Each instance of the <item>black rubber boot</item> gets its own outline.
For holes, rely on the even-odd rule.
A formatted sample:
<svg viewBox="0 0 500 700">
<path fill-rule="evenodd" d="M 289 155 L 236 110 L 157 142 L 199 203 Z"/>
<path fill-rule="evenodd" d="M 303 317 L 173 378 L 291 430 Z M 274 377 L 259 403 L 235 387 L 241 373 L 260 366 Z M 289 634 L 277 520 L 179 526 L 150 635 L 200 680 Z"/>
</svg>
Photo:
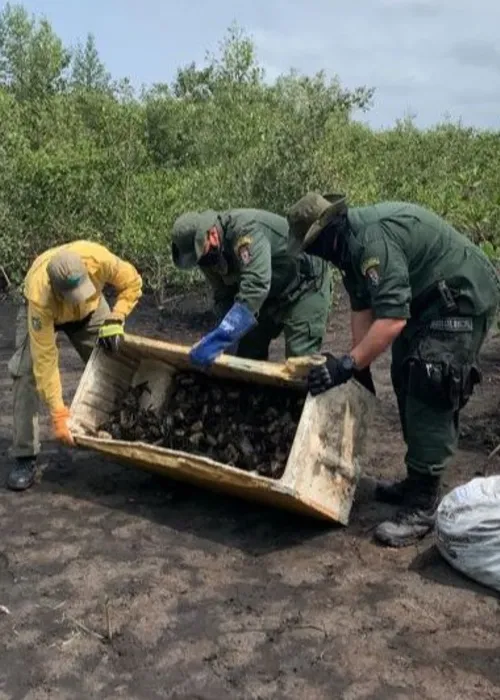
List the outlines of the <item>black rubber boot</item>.
<svg viewBox="0 0 500 700">
<path fill-rule="evenodd" d="M 424 537 L 434 529 L 435 514 L 440 498 L 440 477 L 436 477 L 424 475 L 412 475 L 406 479 L 405 490 L 402 507 L 393 519 L 380 523 L 375 532 L 375 538 L 382 544 L 393 547 L 404 547 L 415 543 Z"/>
<path fill-rule="evenodd" d="M 408 477 L 400 481 L 391 480 L 377 480 L 375 487 L 375 500 L 394 505 L 402 505 L 404 501 L 405 495 L 411 485 Z"/>
<path fill-rule="evenodd" d="M 7 478 L 7 487 L 12 490 L 20 491 L 25 490 L 31 487 L 35 481 L 37 461 L 35 457 L 29 457 L 27 458 L 18 458 L 14 460 L 14 464 Z"/>
</svg>

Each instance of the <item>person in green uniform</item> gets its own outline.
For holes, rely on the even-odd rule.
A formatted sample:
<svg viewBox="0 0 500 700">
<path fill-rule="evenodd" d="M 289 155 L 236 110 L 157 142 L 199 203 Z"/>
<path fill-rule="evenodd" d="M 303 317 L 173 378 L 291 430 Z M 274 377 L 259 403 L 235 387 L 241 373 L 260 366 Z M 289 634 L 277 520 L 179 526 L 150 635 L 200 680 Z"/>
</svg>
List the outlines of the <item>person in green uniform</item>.
<svg viewBox="0 0 500 700">
<path fill-rule="evenodd" d="M 174 264 L 181 269 L 188 269 L 198 265 L 212 288 L 218 326 L 199 341 L 191 351 L 191 361 L 201 366 L 208 366 L 224 351 L 235 351 L 241 357 L 263 360 L 268 358 L 271 340 L 284 332 L 286 357 L 294 357 L 318 352 L 322 344 L 332 297 L 332 274 L 328 263 L 306 254 L 291 256 L 288 252 L 288 223 L 285 218 L 269 212 L 255 209 L 236 209 L 224 212 L 208 211 L 183 213 L 174 223 L 172 237 L 172 256 Z"/>
<path fill-rule="evenodd" d="M 500 298 L 500 281 L 496 270 L 479 248 L 440 217 L 418 205 L 401 202 L 384 202 L 372 206 L 348 207 L 344 195 L 323 196 L 309 192 L 287 211 L 290 228 L 290 252 L 306 251 L 340 268 L 351 305 L 352 346 L 342 358 L 326 354 L 326 364 L 311 370 L 308 378 L 311 394 L 317 394 L 348 381 L 356 370 L 369 370 L 370 364 L 392 344 L 391 379 L 397 399 L 403 435 L 406 443 L 406 478 L 396 482 L 377 482 L 376 499 L 402 505 L 394 518 L 379 525 L 374 536 L 381 542 L 391 546 L 405 546 L 418 540 L 433 529 L 443 473 L 457 447 L 460 410 L 465 406 L 481 376 L 478 364 L 478 354 L 493 321 Z"/>
</svg>

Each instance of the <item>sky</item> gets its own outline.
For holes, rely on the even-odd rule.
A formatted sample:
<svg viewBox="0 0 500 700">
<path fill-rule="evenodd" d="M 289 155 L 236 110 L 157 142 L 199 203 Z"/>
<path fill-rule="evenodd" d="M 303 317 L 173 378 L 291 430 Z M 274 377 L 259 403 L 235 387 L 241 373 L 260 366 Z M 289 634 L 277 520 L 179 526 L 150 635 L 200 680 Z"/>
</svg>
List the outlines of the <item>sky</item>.
<svg viewBox="0 0 500 700">
<path fill-rule="evenodd" d="M 500 128 L 500 0 L 252 0 L 186 0 L 184 7 L 178 0 L 19 0 L 29 12 L 46 17 L 67 46 L 85 40 L 88 31 L 94 33 L 101 58 L 114 78 L 129 77 L 136 86 L 172 81 L 177 68 L 194 61 L 202 65 L 207 51 L 215 52 L 231 23 L 235 21 L 253 38 L 258 58 L 269 80 L 294 68 L 307 75 L 323 69 L 330 76 L 337 75 L 343 86 L 351 88 L 361 85 L 375 87 L 374 107 L 361 119 L 376 128 L 391 127 L 397 119 L 412 115 L 419 126 L 428 127 L 447 118 L 480 128 Z"/>
</svg>

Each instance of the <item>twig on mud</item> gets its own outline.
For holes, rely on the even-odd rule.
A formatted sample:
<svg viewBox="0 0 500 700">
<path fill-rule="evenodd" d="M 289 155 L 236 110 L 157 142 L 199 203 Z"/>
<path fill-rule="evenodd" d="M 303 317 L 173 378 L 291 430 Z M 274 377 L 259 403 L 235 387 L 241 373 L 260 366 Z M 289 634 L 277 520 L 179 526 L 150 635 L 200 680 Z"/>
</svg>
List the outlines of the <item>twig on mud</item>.
<svg viewBox="0 0 500 700">
<path fill-rule="evenodd" d="M 55 642 L 49 645 L 49 649 L 50 648 L 60 647 L 61 649 L 67 646 L 74 641 L 82 636 L 80 631 L 75 631 L 73 630 L 70 637 L 66 639 L 59 643 L 60 642 Z"/>
<path fill-rule="evenodd" d="M 5 270 L 5 269 L 1 264 L 0 266 L 0 272 L 2 275 L 7 285 L 8 290 L 12 286 L 11 281 Z"/>
<path fill-rule="evenodd" d="M 164 310 L 168 305 L 180 300 L 184 298 L 186 294 L 180 294 L 168 298 L 166 299 L 162 299 L 158 305 L 157 307 L 160 312 Z"/>
<path fill-rule="evenodd" d="M 111 642 L 112 640 L 112 632 L 110 616 L 109 609 L 109 600 L 110 599 L 106 598 L 104 605 L 106 623 L 107 635 L 108 641 Z"/>
<path fill-rule="evenodd" d="M 361 552 L 361 544 L 355 541 L 353 542 L 352 543 L 352 548 L 356 554 L 361 564 L 366 567 L 368 564 L 366 560 L 366 559 Z M 367 528 L 366 532 L 369 532 L 377 527 L 377 525 L 375 525 L 368 528 Z"/>
<path fill-rule="evenodd" d="M 410 610 L 416 613 L 420 616 L 424 616 L 435 625 L 437 630 L 440 626 L 436 626 L 436 618 L 434 614 L 430 613 L 421 607 L 416 605 L 411 600 L 406 600 L 401 603 L 402 607 L 406 609 L 406 610 Z"/>
<path fill-rule="evenodd" d="M 312 625 L 295 625 L 290 627 L 290 629 L 295 630 L 313 630 L 319 632 L 320 632 L 324 635 L 325 639 L 328 638 L 328 634 L 326 630 L 323 628 L 318 626 Z"/>
<path fill-rule="evenodd" d="M 489 460 L 493 457 L 499 452 L 500 452 L 500 442 L 488 455 L 487 459 Z"/>
<path fill-rule="evenodd" d="M 10 609 L 3 605 L 0 605 L 0 612 L 4 614 L 9 615 L 11 614 Z"/>
<path fill-rule="evenodd" d="M 99 633 L 92 630 L 87 627 L 82 623 L 77 620 L 71 616 L 66 613 L 63 618 L 68 620 L 72 623 L 79 629 L 87 634 L 93 636 L 101 641 L 105 641 L 105 637 Z"/>
<path fill-rule="evenodd" d="M 284 630 L 279 627 L 278 628 L 260 627 L 248 627 L 235 630 L 228 630 L 223 633 L 228 634 L 243 634 L 249 632 L 263 632 L 282 633 Z M 324 628 L 313 625 L 291 625 L 287 628 L 293 631 L 294 630 L 313 630 L 319 632 L 323 634 L 325 638 L 328 638 L 328 633 Z"/>
<path fill-rule="evenodd" d="M 481 468 L 483 477 L 486 477 L 490 475 L 490 471 L 493 467 L 491 461 L 500 451 L 500 442 L 487 456 L 483 463 Z"/>
<path fill-rule="evenodd" d="M 77 639 L 81 637 L 81 635 L 80 631 L 73 633 L 70 638 L 65 640 L 61 643 L 61 647 L 65 647 L 76 640 Z"/>
</svg>

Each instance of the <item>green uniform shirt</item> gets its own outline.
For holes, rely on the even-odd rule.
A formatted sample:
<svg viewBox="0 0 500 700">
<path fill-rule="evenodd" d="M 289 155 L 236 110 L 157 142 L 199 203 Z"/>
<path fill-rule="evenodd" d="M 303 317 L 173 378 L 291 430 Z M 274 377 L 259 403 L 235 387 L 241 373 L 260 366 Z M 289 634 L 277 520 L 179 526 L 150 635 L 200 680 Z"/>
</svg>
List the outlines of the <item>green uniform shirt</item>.
<svg viewBox="0 0 500 700">
<path fill-rule="evenodd" d="M 223 231 L 222 242 L 224 257 L 227 263 L 227 270 L 223 270 L 219 267 L 201 268 L 213 289 L 217 312 L 224 313 L 235 302 L 244 303 L 257 315 L 264 304 L 277 309 L 297 299 L 308 290 L 321 288 L 325 274 L 330 274 L 327 263 L 304 253 L 299 258 L 288 255 L 288 223 L 286 219 L 273 213 L 254 209 L 236 209 L 220 213 L 218 223 Z"/>
<path fill-rule="evenodd" d="M 397 202 L 386 202 L 371 206 L 349 208 L 348 217 L 352 233 L 348 242 L 349 262 L 343 272 L 345 285 L 354 311 L 373 308 L 375 318 L 411 318 L 410 303 L 441 279 L 458 295 L 457 303 L 461 312 L 474 316 L 482 314 L 496 306 L 499 300 L 500 283 L 495 269 L 480 249 L 441 218 L 417 205 Z"/>
</svg>

